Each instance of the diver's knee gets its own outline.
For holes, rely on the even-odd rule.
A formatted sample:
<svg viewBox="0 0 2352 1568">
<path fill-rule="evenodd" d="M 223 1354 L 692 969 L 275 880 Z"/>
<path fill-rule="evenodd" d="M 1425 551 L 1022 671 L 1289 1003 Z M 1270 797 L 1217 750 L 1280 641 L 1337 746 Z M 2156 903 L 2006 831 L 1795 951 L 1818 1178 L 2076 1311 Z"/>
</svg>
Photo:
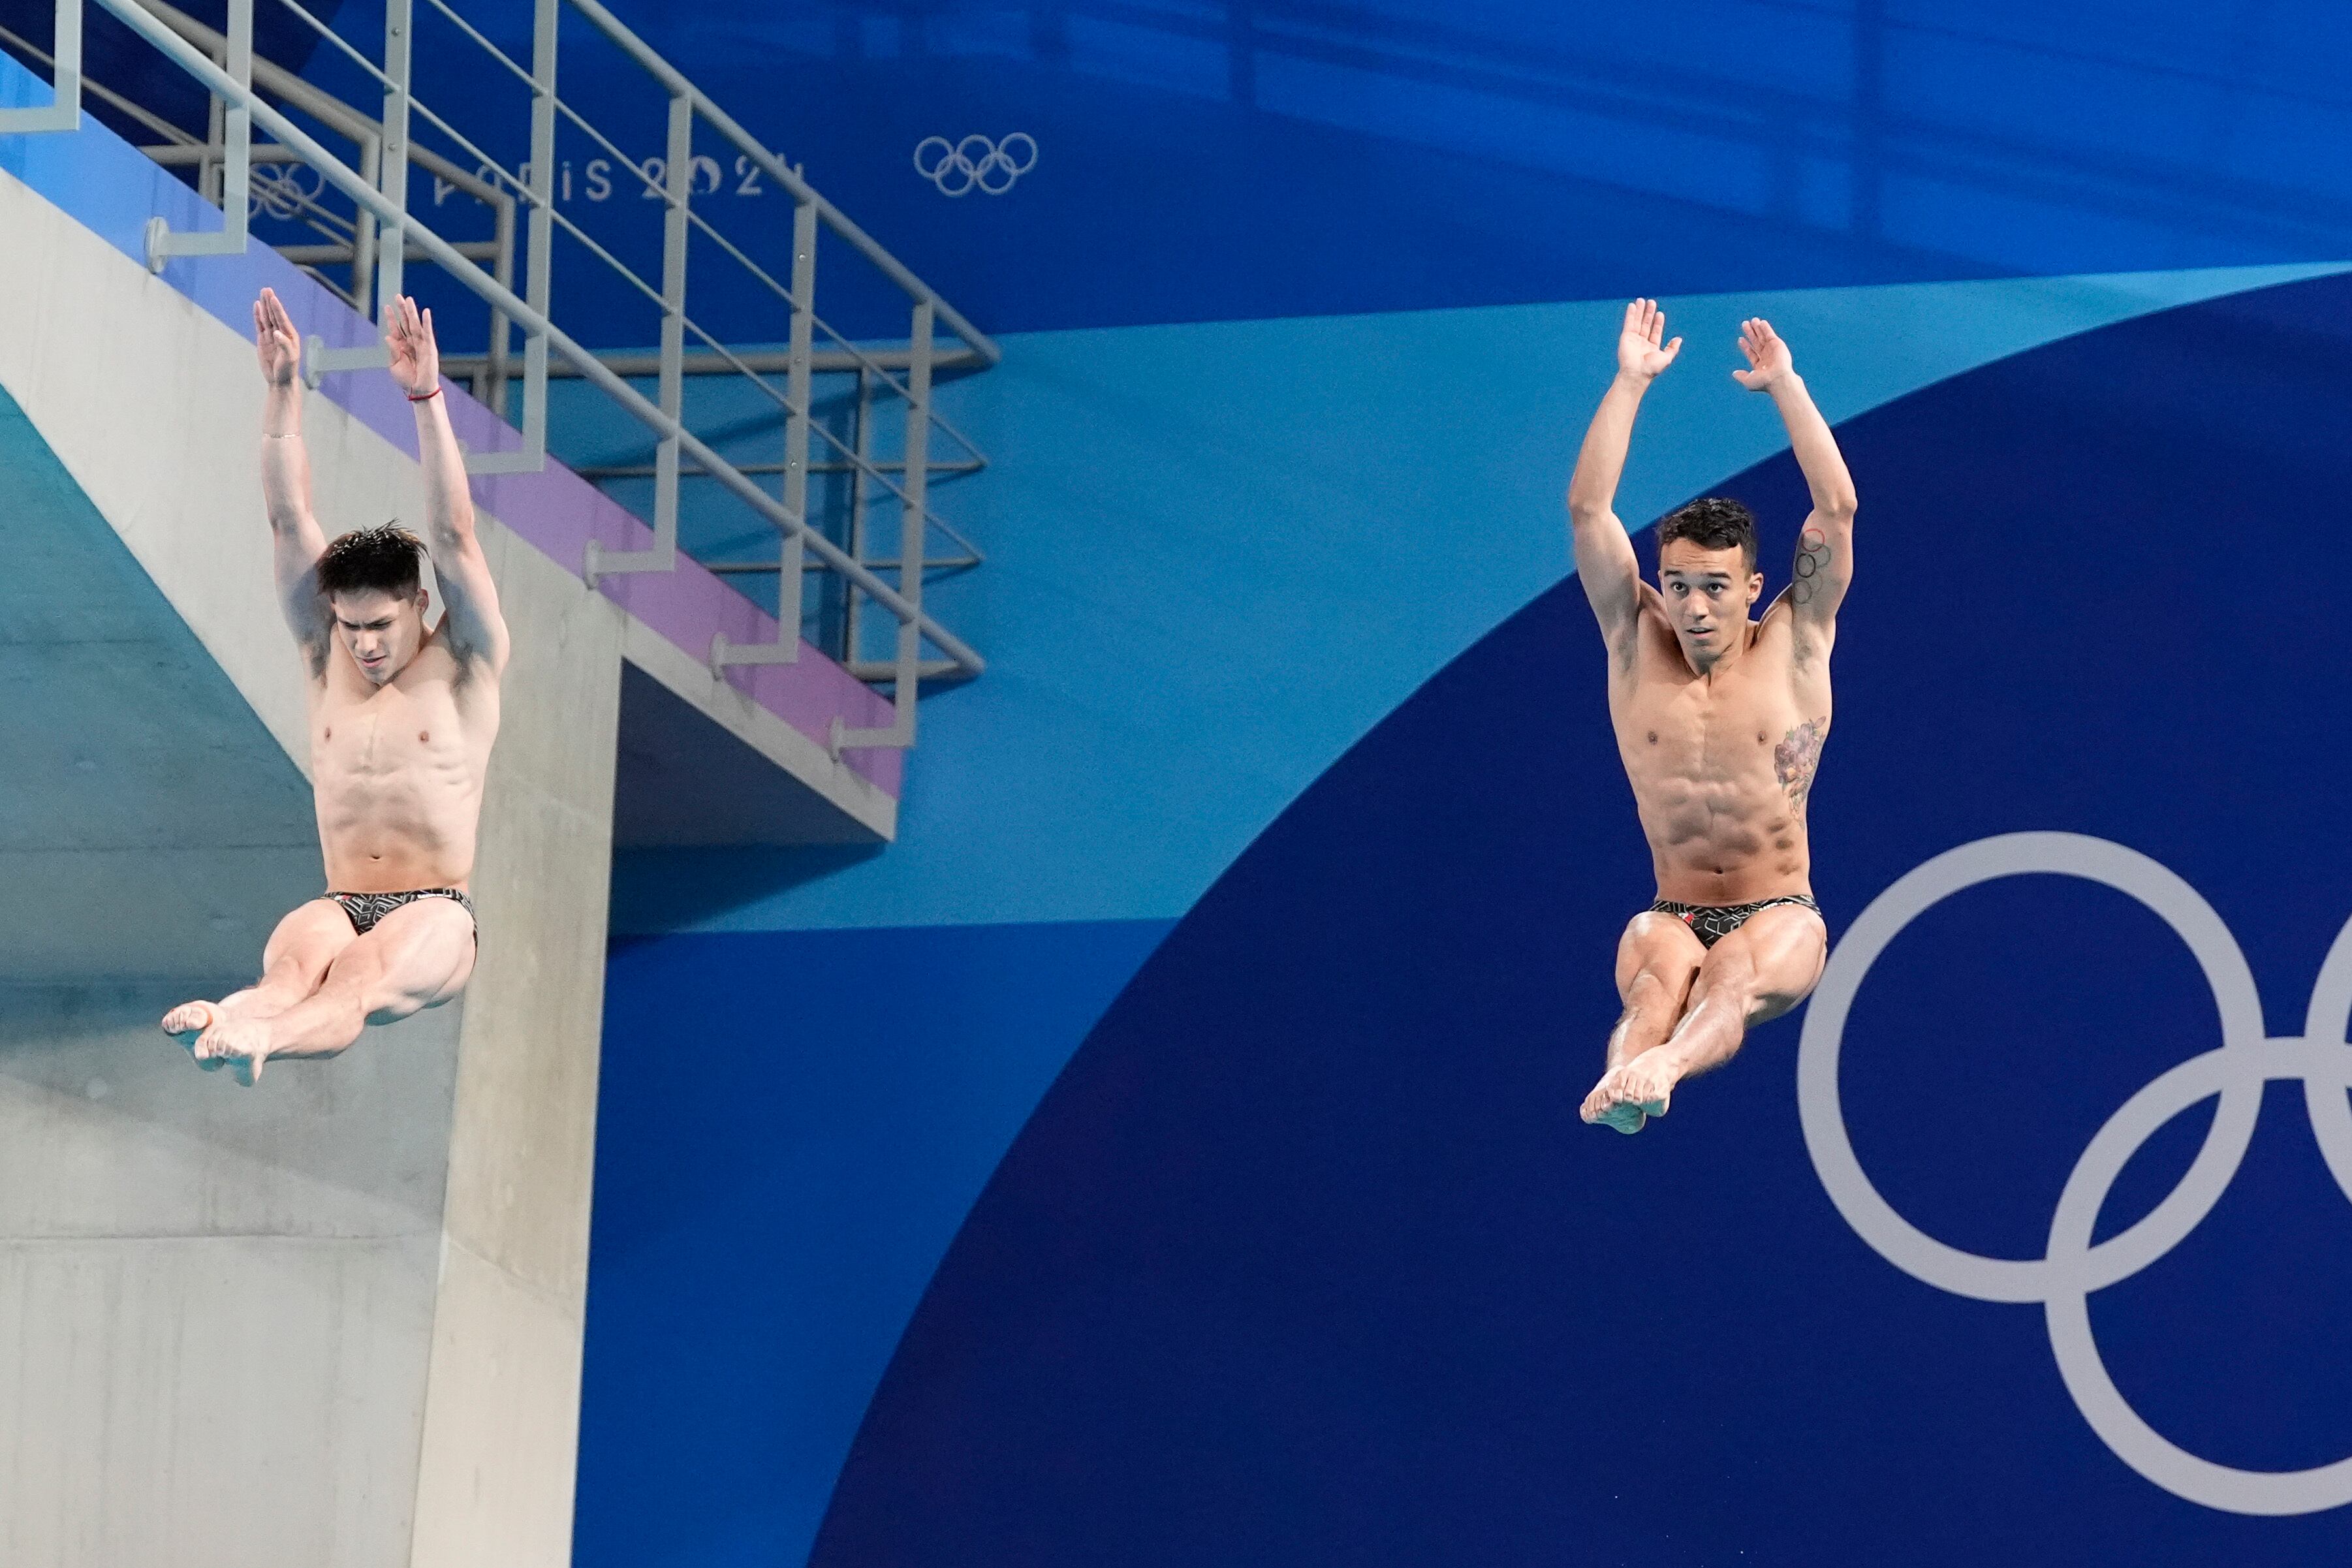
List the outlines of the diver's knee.
<svg viewBox="0 0 2352 1568">
<path fill-rule="evenodd" d="M 457 964 L 446 976 L 437 981 L 385 986 L 368 997 L 367 1024 L 379 1026 L 396 1022 L 425 1010 L 439 1006 L 461 994 L 472 967 L 470 961 Z"/>
<path fill-rule="evenodd" d="M 1744 1014 L 1750 1012 L 1764 992 L 1761 978 L 1752 960 L 1743 953 L 1724 953 L 1719 960 L 1703 966 L 1692 987 L 1691 1002 L 1694 1008 L 1710 1003 L 1719 1006 L 1736 1006 Z"/>
<path fill-rule="evenodd" d="M 383 992 L 369 998 L 364 1012 L 364 1023 L 369 1026 L 379 1026 L 401 1021 L 434 1005 L 436 998 L 406 991 Z"/>
<path fill-rule="evenodd" d="M 1651 1012 L 1675 1006 L 1678 1000 L 1674 988 L 1654 970 L 1645 968 L 1636 972 L 1625 987 L 1624 1003 L 1630 1012 Z"/>
</svg>

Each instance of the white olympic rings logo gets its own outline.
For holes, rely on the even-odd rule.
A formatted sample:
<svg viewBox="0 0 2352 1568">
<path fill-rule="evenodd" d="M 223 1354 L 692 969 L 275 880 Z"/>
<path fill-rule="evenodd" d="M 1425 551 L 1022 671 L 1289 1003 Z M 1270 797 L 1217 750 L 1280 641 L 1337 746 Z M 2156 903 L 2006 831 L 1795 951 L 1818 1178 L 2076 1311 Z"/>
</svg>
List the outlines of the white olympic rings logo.
<svg viewBox="0 0 2352 1568">
<path fill-rule="evenodd" d="M 247 202 L 248 217 L 266 216 L 287 220 L 315 207 L 325 188 L 325 176 L 307 164 L 255 167 L 249 174 Z"/>
<path fill-rule="evenodd" d="M 2126 1465 L 2168 1492 L 2210 1508 L 2256 1516 L 2311 1513 L 2352 1502 L 2352 1458 L 2299 1471 L 2235 1469 L 2190 1454 L 2155 1431 L 2128 1405 L 2104 1366 L 2088 1321 L 2087 1296 L 2132 1276 L 2166 1254 L 2200 1224 L 2233 1177 L 2252 1139 L 2266 1079 L 2301 1079 L 2315 1136 L 2336 1182 L 2352 1197 L 2352 1048 L 2345 1044 L 2352 1016 L 2352 922 L 2336 936 L 2314 985 L 2302 1038 L 2265 1038 L 2260 999 L 2248 964 L 2222 919 L 2187 882 L 2151 858 L 2100 838 L 2043 831 L 1985 838 L 1937 856 L 1889 887 L 1864 912 L 1830 958 L 1802 1027 L 1798 1070 L 1801 1121 L 1810 1153 L 1829 1196 L 1861 1237 L 1895 1266 L 1939 1289 L 1988 1301 L 2042 1303 L 2063 1381 L 2089 1425 Z M 2168 1069 L 2130 1098 L 2092 1139 L 2063 1185 L 2041 1259 L 1997 1259 L 1955 1248 L 1915 1228 L 1883 1199 L 1859 1164 L 1842 1114 L 1837 1067 L 1847 1016 L 1868 968 L 1906 925 L 1944 898 L 1982 882 L 2031 873 L 2054 873 L 2097 882 L 2126 894 L 2159 915 L 2189 947 L 2213 992 L 2222 1027 L 2222 1046 Z M 2177 1188 L 2134 1226 L 2094 1246 L 2094 1226 L 2113 1183 L 2140 1144 L 2179 1113 L 2217 1093 L 2221 1103 L 2197 1157 Z"/>
<path fill-rule="evenodd" d="M 976 188 L 989 195 L 1003 195 L 1037 162 L 1038 147 L 1034 138 L 1024 132 L 1013 132 L 997 142 L 975 133 L 952 143 L 945 137 L 934 135 L 924 138 L 913 151 L 915 170 L 950 197 L 959 197 Z"/>
</svg>

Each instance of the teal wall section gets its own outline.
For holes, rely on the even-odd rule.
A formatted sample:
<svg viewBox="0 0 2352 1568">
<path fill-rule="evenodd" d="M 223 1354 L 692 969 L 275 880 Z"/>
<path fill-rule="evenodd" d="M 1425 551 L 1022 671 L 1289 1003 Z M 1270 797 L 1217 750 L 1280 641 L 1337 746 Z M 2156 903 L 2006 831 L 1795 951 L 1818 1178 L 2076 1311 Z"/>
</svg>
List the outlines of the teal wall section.
<svg viewBox="0 0 2352 1568">
<path fill-rule="evenodd" d="M 990 552 L 988 565 L 936 591 L 941 616 L 992 660 L 984 680 L 926 700 L 897 844 L 887 851 L 637 851 L 616 865 L 615 929 L 634 932 L 1176 918 L 1305 785 L 1438 668 L 1569 570 L 1560 493 L 1586 419 L 1608 377 L 1619 300 L 1553 305 L 1043 333 L 1009 338 L 1002 367 L 952 386 L 943 404 L 996 460 L 940 506 Z M 1776 321 L 1829 416 L 1842 420 L 2005 355 L 2157 309 L 2334 270 L 2327 264 L 1714 296 L 1667 302 L 1685 351 L 1646 405 L 1620 510 L 1637 523 L 1783 447 L 1773 409 L 1730 381 L 1737 321 L 1758 312 Z M 1874 527 L 1901 527 L 1900 500 L 1872 497 Z M 1462 767 L 1476 768 L 1479 738 L 1465 736 Z"/>
</svg>

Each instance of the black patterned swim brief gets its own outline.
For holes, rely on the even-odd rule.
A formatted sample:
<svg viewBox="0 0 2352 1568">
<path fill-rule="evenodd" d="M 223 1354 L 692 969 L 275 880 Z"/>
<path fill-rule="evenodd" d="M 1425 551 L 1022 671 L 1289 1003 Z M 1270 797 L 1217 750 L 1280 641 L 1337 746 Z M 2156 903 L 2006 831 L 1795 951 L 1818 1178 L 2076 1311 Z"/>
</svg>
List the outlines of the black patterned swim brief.
<svg viewBox="0 0 2352 1568">
<path fill-rule="evenodd" d="M 451 900 L 466 910 L 470 919 L 475 912 L 467 894 L 457 889 L 441 888 L 383 893 L 347 893 L 329 891 L 325 896 L 339 904 L 357 933 L 364 935 L 393 910 L 422 899 L 437 898 Z"/>
<path fill-rule="evenodd" d="M 1651 912 L 1669 914 L 1683 921 L 1697 936 L 1706 949 L 1737 930 L 1760 910 L 1780 905 L 1796 905 L 1819 913 L 1819 906 L 1811 895 L 1788 895 L 1754 902 L 1726 906 L 1706 906 L 1660 900 L 1651 907 Z"/>
</svg>

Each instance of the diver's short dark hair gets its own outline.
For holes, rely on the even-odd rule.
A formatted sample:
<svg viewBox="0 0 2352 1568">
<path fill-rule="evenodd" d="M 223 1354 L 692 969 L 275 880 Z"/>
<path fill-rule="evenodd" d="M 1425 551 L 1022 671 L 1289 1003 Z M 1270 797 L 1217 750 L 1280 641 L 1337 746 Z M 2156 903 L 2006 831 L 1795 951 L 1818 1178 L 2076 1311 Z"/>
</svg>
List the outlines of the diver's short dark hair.
<svg viewBox="0 0 2352 1568">
<path fill-rule="evenodd" d="M 1686 540 L 1710 550 L 1741 548 L 1747 571 L 1755 571 L 1759 553 L 1754 515 L 1742 503 L 1726 497 L 1706 497 L 1691 501 L 1665 515 L 1657 524 L 1657 539 L 1660 546 L 1677 540 Z"/>
<path fill-rule="evenodd" d="M 378 590 L 402 597 L 411 596 L 421 588 L 422 542 L 417 537 L 394 524 L 348 532 L 330 543 L 318 563 L 318 584 L 322 595 Z"/>
</svg>

